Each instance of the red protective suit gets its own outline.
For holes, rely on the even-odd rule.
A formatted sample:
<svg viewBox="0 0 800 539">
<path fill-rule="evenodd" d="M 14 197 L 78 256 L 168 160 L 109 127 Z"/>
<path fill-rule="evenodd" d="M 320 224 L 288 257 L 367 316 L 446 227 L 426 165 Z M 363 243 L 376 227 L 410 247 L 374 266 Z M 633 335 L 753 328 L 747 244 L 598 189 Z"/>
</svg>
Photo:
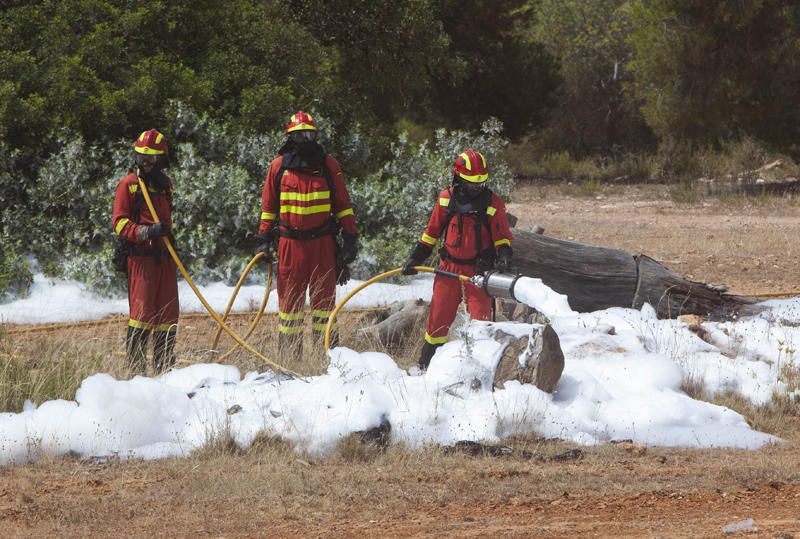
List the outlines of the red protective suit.
<svg viewBox="0 0 800 539">
<path fill-rule="evenodd" d="M 131 172 L 121 180 L 116 188 L 112 224 L 115 232 L 132 246 L 127 262 L 127 271 L 129 298 L 128 360 L 132 368 L 140 372 L 144 370 L 145 352 L 149 333 L 154 333 L 154 359 L 156 370 L 162 370 L 174 363 L 174 340 L 179 314 L 179 308 L 176 267 L 161 238 L 143 241 L 139 240 L 139 228 L 156 222 L 149 210 L 141 193 L 137 174 Z M 172 185 L 168 177 L 164 176 L 167 185 L 161 189 L 147 183 L 148 192 L 160 221 L 172 229 L 171 213 Z"/>
<path fill-rule="evenodd" d="M 324 161 L 330 180 L 330 185 L 322 166 L 294 169 L 283 169 L 278 192 L 276 178 L 284 163 L 284 157 L 280 156 L 273 160 L 267 173 L 262 195 L 262 209 L 259 234 L 265 236 L 277 228 L 279 236 L 277 255 L 278 262 L 279 342 L 282 357 L 301 353 L 306 293 L 308 289 L 312 314 L 312 329 L 317 340 L 322 337 L 335 304 L 336 262 L 335 221 L 347 234 L 356 235 L 356 222 L 339 163 L 333 156 L 325 156 Z"/>
<path fill-rule="evenodd" d="M 486 197 L 484 204 L 477 204 L 485 214 L 485 218 L 478 216 L 474 211 L 461 214 L 452 211 L 448 213 L 452 201 L 453 191 L 453 187 L 441 191 L 427 226 L 419 242 L 429 252 L 444 234 L 439 268 L 449 272 L 470 276 L 475 275 L 481 253 L 485 256 L 484 264 L 491 264 L 496 249 L 511 245 L 512 236 L 505 211 L 505 204 L 497 195 L 490 191 L 480 195 Z M 471 283 L 440 275 L 434 277 L 433 293 L 427 325 L 421 365 L 426 367 L 435 349 L 447 341 L 447 335 L 463 297 L 466 301 L 468 311 L 473 320 L 492 320 L 492 299 Z"/>
</svg>

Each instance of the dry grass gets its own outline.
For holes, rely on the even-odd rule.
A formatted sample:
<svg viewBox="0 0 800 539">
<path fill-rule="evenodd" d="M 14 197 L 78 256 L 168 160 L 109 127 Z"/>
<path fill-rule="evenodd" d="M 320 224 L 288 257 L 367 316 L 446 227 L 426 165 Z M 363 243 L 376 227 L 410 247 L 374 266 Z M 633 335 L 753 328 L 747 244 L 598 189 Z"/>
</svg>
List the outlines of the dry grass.
<svg viewBox="0 0 800 539">
<path fill-rule="evenodd" d="M 107 372 L 120 378 L 129 374 L 120 360 L 113 353 L 114 343 L 125 342 L 117 325 L 107 325 L 94 328 L 88 332 L 82 328 L 71 328 L 56 333 L 13 334 L 8 331 L 0 334 L 0 411 L 20 411 L 25 400 L 40 402 L 55 399 L 72 399 L 82 380 L 98 372 Z"/>
<path fill-rule="evenodd" d="M 0 411 L 20 412 L 26 399 L 38 403 L 54 399 L 74 399 L 75 391 L 86 377 L 99 372 L 108 373 L 118 379 L 127 379 L 133 375 L 124 364 L 126 321 L 116 319 L 104 324 L 68 325 L 34 329 L 0 326 Z M 304 336 L 303 353 L 280 362 L 278 358 L 276 315 L 268 312 L 248 342 L 268 358 L 295 372 L 310 376 L 325 373 L 329 362 L 321 344 L 307 327 Z M 176 349 L 179 367 L 196 363 L 211 362 L 236 344 L 226 333 L 220 338 L 217 355 L 211 348 L 215 334 L 215 324 L 210 318 L 196 315 L 184 315 L 180 322 Z M 389 354 L 405 368 L 415 364 L 422 345 L 423 327 L 417 328 L 415 335 L 401 346 L 388 349 L 356 333 L 356 329 L 379 318 L 376 312 L 354 310 L 341 312 L 338 320 L 342 344 L 357 350 L 377 350 Z M 242 347 L 225 359 L 226 364 L 234 365 L 243 373 L 253 371 L 260 372 L 271 368 Z M 233 314 L 227 323 L 239 334 L 244 334 L 255 313 Z M 147 375 L 155 375 L 150 364 Z"/>
<path fill-rule="evenodd" d="M 564 461 L 553 459 L 573 447 L 565 443 L 519 438 L 508 441 L 519 452 L 506 457 L 476 456 L 434 448 L 412 451 L 396 445 L 363 460 L 337 455 L 322 461 L 310 461 L 275 440 L 263 440 L 244 451 L 221 446 L 199 452 L 189 459 L 93 465 L 76 461 L 44 462 L 36 466 L 0 470 L 0 476 L 14 507 L 24 509 L 14 515 L 16 528 L 8 528 L 0 518 L 0 531 L 10 538 L 25 530 L 58 531 L 59 537 L 119 533 L 123 526 L 134 537 L 153 529 L 178 536 L 317 535 L 351 536 L 368 523 L 384 523 L 368 534 L 393 532 L 402 535 L 415 522 L 426 529 L 448 534 L 444 523 L 472 516 L 484 534 L 492 520 L 532 506 L 544 516 L 547 507 L 557 511 L 598 512 L 606 505 L 625 504 L 671 497 L 683 499 L 684 508 L 703 492 L 718 500 L 730 496 L 730 502 L 765 483 L 781 486 L 798 481 L 798 452 L 775 446 L 758 452 L 710 450 L 704 451 L 649 448 L 623 443 L 583 449 L 581 457 Z M 533 453 L 528 459 L 520 457 L 523 446 Z M 431 522 L 424 515 L 440 515 Z M 710 511 L 706 501 L 701 510 Z M 631 518 L 625 513 L 614 518 Z"/>
<path fill-rule="evenodd" d="M 439 535 L 482 534 L 508 535 L 509 525 L 530 526 L 557 520 L 558 511 L 574 511 L 579 515 L 594 513 L 606 506 L 617 507 L 613 521 L 629 519 L 630 504 L 696 496 L 696 504 L 707 514 L 707 496 L 717 499 L 723 493 L 734 497 L 766 484 L 789 485 L 800 482 L 798 436 L 796 407 L 747 408 L 743 402 L 730 402 L 758 428 L 771 429 L 790 443 L 755 451 L 648 448 L 627 442 L 578 448 L 567 442 L 546 440 L 536 435 L 516 436 L 502 441 L 506 451 L 448 449 L 440 447 L 410 448 L 364 441 L 360 433 L 347 436 L 331 456 L 318 460 L 297 452 L 285 441 L 262 436 L 244 450 L 227 437 L 213 440 L 188 458 L 157 461 L 105 462 L 43 457 L 36 465 L 0 469 L 0 537 L 45 536 L 73 537 L 126 535 L 211 536 L 385 535 L 415 535 L 436 530 Z M 44 365 L 68 365 L 69 376 L 54 376 L 54 380 L 74 380 L 59 389 L 66 398 L 73 398 L 75 382 L 93 370 L 104 369 L 125 377 L 121 356 L 124 324 L 70 331 L 68 340 L 54 333 L 28 334 L 4 332 L 0 338 L 1 353 L 22 365 L 34 365 L 38 377 L 59 371 Z M 199 316 L 186 318 L 179 341 L 179 356 L 185 361 L 206 360 L 214 328 Z M 355 336 L 355 327 L 365 321 L 365 313 L 345 313 L 342 320 L 343 342 L 359 350 L 373 347 Z M 274 346 L 274 318 L 268 319 L 254 342 L 267 353 Z M 420 341 L 399 350 L 387 350 L 405 366 L 415 363 Z M 296 368 L 304 372 L 320 371 L 324 366 L 318 357 L 297 358 Z M 265 367 L 243 352 L 231 359 L 243 371 Z M 17 392 L 35 400 L 47 394 L 28 385 Z M 230 322 L 238 329 L 250 324 L 248 314 Z M 553 537 L 580 532 L 569 526 Z M 0 375 L 3 384 L 12 379 L 6 372 Z M 519 535 L 535 534 L 530 527 Z"/>
</svg>

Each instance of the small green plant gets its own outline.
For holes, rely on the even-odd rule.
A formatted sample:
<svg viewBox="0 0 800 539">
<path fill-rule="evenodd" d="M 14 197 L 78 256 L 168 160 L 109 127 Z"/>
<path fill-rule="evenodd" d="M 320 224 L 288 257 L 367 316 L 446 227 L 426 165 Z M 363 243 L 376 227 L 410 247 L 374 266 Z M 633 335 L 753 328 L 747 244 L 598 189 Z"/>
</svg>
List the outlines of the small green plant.
<svg viewBox="0 0 800 539">
<path fill-rule="evenodd" d="M 602 185 L 599 179 L 595 178 L 587 178 L 580 183 L 578 187 L 578 191 L 582 196 L 589 197 L 593 197 L 597 195 L 600 191 L 602 189 Z"/>
<path fill-rule="evenodd" d="M 576 162 L 569 153 L 564 151 L 547 154 L 538 161 L 538 171 L 537 175 L 548 177 L 563 178 L 572 178 L 575 174 Z"/>
<path fill-rule="evenodd" d="M 689 181 L 681 181 L 676 184 L 669 187 L 669 193 L 671 200 L 679 204 L 694 204 L 698 202 L 700 198 L 700 196 L 697 190 L 694 186 L 693 182 Z"/>
<path fill-rule="evenodd" d="M 591 184 L 599 186 L 601 181 L 608 177 L 608 169 L 602 162 L 589 158 L 578 161 L 575 165 L 573 173 L 576 177 L 584 180 L 584 182 L 591 182 Z"/>
</svg>

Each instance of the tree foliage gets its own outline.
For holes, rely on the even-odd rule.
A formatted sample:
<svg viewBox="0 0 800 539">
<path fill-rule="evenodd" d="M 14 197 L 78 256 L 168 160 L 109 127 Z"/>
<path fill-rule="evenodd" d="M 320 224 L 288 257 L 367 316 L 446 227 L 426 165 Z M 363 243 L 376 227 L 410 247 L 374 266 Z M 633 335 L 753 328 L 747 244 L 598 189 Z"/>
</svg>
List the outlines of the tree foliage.
<svg viewBox="0 0 800 539">
<path fill-rule="evenodd" d="M 368 255 L 363 269 L 396 264 L 424 225 L 429 197 L 445 180 L 454 155 L 471 145 L 488 155 L 497 187 L 504 195 L 513 175 L 501 159 L 505 138 L 533 140 L 537 154 L 514 156 L 516 164 L 548 154 L 570 158 L 600 155 L 607 162 L 655 151 L 672 159 L 671 170 L 690 170 L 693 156 L 712 148 L 765 147 L 797 157 L 800 147 L 800 4 L 792 0 L 245 0 L 155 0 L 144 3 L 127 0 L 26 0 L 1 3 L 0 19 L 0 290 L 24 291 L 30 283 L 31 253 L 49 274 L 84 276 L 103 290 L 119 284 L 106 265 L 113 186 L 131 165 L 131 142 L 141 131 L 156 127 L 169 138 L 178 198 L 176 216 L 179 242 L 192 270 L 211 278 L 235 276 L 250 252 L 249 237 L 255 227 L 263 173 L 281 142 L 286 118 L 298 109 L 309 110 L 324 122 L 324 146 L 341 159 L 354 193 Z M 400 125 L 417 128 L 414 138 L 400 133 Z"/>
<path fill-rule="evenodd" d="M 609 153 L 618 148 L 646 144 L 649 138 L 649 133 L 638 110 L 637 103 L 626 87 L 630 79 L 629 65 L 634 54 L 626 39 L 633 28 L 627 0 L 599 0 L 591 2 L 576 0 L 538 0 L 529 4 L 528 9 L 532 15 L 529 37 L 532 43 L 541 43 L 550 54 L 558 60 L 561 83 L 556 105 L 551 111 L 550 124 L 555 133 L 557 146 L 570 149 L 579 154 L 594 152 Z"/>
<path fill-rule="evenodd" d="M 636 54 L 630 66 L 633 76 L 631 86 L 643 102 L 642 111 L 648 123 L 662 140 L 671 139 L 718 143 L 727 138 L 747 133 L 786 148 L 788 143 L 797 145 L 798 137 L 800 90 L 798 75 L 800 71 L 800 5 L 790 0 L 730 0 L 707 2 L 688 0 L 636 0 L 629 5 L 634 28 L 627 38 Z"/>
<path fill-rule="evenodd" d="M 350 0 L 289 0 L 291 19 L 305 26 L 313 37 L 337 52 L 337 72 L 348 89 L 349 97 L 357 99 L 349 107 L 362 116 L 371 112 L 380 122 L 391 122 L 404 112 L 425 101 L 431 89 L 433 79 L 438 76 L 459 77 L 458 68 L 447 62 L 448 38 L 444 32 L 442 22 L 436 18 L 431 0 L 396 0 L 392 1 Z M 369 106 L 362 107 L 365 100 Z"/>
<path fill-rule="evenodd" d="M 508 135 L 516 139 L 534 128 L 541 126 L 547 116 L 547 109 L 554 104 L 551 97 L 556 86 L 556 64 L 540 43 L 528 41 L 526 33 L 530 13 L 523 9 L 523 0 L 442 0 L 436 3 L 443 27 L 450 40 L 449 61 L 455 72 L 437 78 L 433 94 L 435 113 L 440 116 L 444 125 L 466 129 L 477 129 L 488 116 L 500 119 Z"/>
<path fill-rule="evenodd" d="M 212 0 L 135 3 L 122 1 L 64 0 L 26 3 L 4 10 L 0 24 L 0 117 L 1 135 L 23 147 L 36 146 L 49 139 L 55 127 L 72 130 L 91 142 L 123 136 L 166 123 L 169 100 L 179 100 L 198 110 L 206 110 L 219 117 L 232 118 L 248 129 L 263 131 L 272 129 L 299 105 L 306 106 L 316 103 L 321 110 L 339 83 L 331 75 L 331 62 L 326 51 L 303 26 L 286 17 L 281 1 Z"/>
</svg>

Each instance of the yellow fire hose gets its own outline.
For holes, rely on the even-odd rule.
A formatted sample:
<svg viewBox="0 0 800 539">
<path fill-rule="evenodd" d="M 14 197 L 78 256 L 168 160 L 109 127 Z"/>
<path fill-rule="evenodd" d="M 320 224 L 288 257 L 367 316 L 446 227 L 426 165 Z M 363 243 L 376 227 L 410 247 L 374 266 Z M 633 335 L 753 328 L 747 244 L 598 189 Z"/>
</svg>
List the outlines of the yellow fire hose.
<svg viewBox="0 0 800 539">
<path fill-rule="evenodd" d="M 283 372 L 298 378 L 303 379 L 300 375 L 282 366 L 271 360 L 256 350 L 239 336 L 229 327 L 225 323 L 207 302 L 190 277 L 187 271 L 177 255 L 168 237 L 163 235 L 162 239 L 170 254 L 173 260 L 193 291 L 211 316 L 233 339 L 247 350 L 269 365 Z M 146 203 L 155 223 L 161 223 L 149 195 L 147 188 L 143 181 L 139 178 L 139 185 L 141 189 Z"/>
<path fill-rule="evenodd" d="M 324 341 L 324 345 L 326 353 L 330 348 L 330 335 L 334 324 L 335 318 L 338 313 L 350 299 L 363 289 L 373 284 L 386 278 L 400 274 L 403 268 L 397 268 L 375 276 L 361 284 L 344 297 L 335 307 L 331 314 L 326 327 Z M 465 276 L 442 271 L 428 266 L 414 266 L 417 271 L 442 274 L 457 278 L 462 281 L 470 281 L 470 277 Z"/>
<path fill-rule="evenodd" d="M 246 333 L 242 339 L 246 341 L 250 336 L 259 322 L 265 310 L 270 292 L 273 275 L 273 265 L 271 262 L 268 266 L 268 272 L 265 292 L 258 310 Z M 241 287 L 246 277 L 254 265 L 265 256 L 260 252 L 253 257 L 245 268 L 237 283 L 223 315 L 221 320 L 226 321 Z M 216 351 L 223 328 L 219 326 L 216 333 L 212 347 L 212 350 Z M 237 342 L 229 351 L 217 358 L 218 361 L 225 359 L 238 349 L 239 343 Z"/>
</svg>

